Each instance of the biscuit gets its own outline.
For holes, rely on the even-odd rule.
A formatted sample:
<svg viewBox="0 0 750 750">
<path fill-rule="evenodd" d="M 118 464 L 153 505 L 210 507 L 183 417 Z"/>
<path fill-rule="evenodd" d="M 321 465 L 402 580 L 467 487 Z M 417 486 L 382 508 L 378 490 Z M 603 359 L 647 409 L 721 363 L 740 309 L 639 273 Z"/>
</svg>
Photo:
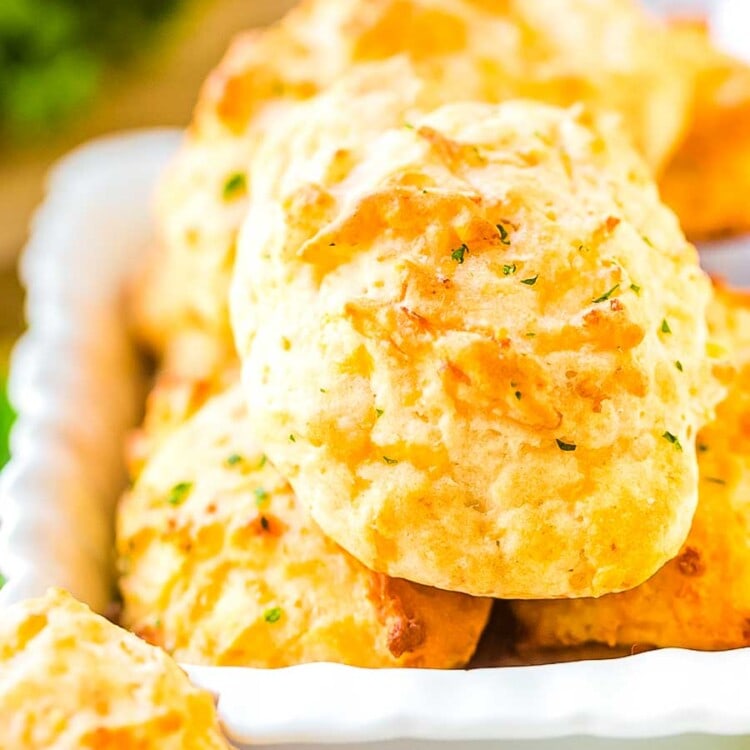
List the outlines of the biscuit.
<svg viewBox="0 0 750 750">
<path fill-rule="evenodd" d="M 523 630 L 521 648 L 526 651 L 596 642 L 617 646 L 649 645 L 707 650 L 735 648 L 750 645 L 750 432 L 750 295 L 719 288 L 710 316 L 718 337 L 729 339 L 738 365 L 738 374 L 725 401 L 718 407 L 716 420 L 699 433 L 697 444 L 700 475 L 699 504 L 689 536 L 677 557 L 641 586 L 624 593 L 575 601 L 519 602 L 512 604 Z"/>
<path fill-rule="evenodd" d="M 673 51 L 667 27 L 646 15 L 633 0 L 358 0 L 306 0 L 273 28 L 240 36 L 204 86 L 187 140 L 158 191 L 158 245 L 133 292 L 134 313 L 141 337 L 159 354 L 180 331 L 195 327 L 222 341 L 231 341 L 225 298 L 233 265 L 237 232 L 247 207 L 250 163 L 263 134 L 275 128 L 295 102 L 307 99 L 355 67 L 404 53 L 412 61 L 421 77 L 434 83 L 443 98 L 438 103 L 471 99 L 497 101 L 523 96 L 563 105 L 583 101 L 599 111 L 619 111 L 628 130 L 655 168 L 667 160 L 685 130 L 692 94 L 691 83 Z"/>
<path fill-rule="evenodd" d="M 676 212 L 687 235 L 694 240 L 707 239 L 750 231 L 750 97 L 750 67 L 715 50 L 705 29 L 688 27 L 681 30 L 688 66 L 695 66 L 697 75 L 696 98 L 688 135 L 660 178 L 660 187 L 664 201 Z"/>
<path fill-rule="evenodd" d="M 7 607 L 0 616 L 0 746 L 17 750 L 49 750 L 71 748 L 162 750 L 230 750 L 220 731 L 212 697 L 190 683 L 187 676 L 169 656 L 99 616 L 61 590 L 51 590 L 43 597 Z"/>
<path fill-rule="evenodd" d="M 238 366 L 234 349 L 200 330 L 184 330 L 169 343 L 146 400 L 143 423 L 127 436 L 125 453 L 130 479 L 135 480 L 144 466 L 166 437 L 189 418 L 212 396 L 222 392 L 238 380 Z"/>
<path fill-rule="evenodd" d="M 293 492 L 249 436 L 249 420 L 241 393 L 237 388 L 213 399 L 164 442 L 119 507 L 117 535 L 124 624 L 148 640 L 166 649 L 182 662 L 271 668 L 316 661 L 331 661 L 366 667 L 462 667 L 473 653 L 490 611 L 491 601 L 433 589 L 372 573 L 323 535 L 296 500 Z"/>
<path fill-rule="evenodd" d="M 279 184 L 270 168 L 255 173 L 253 203 L 243 230 L 232 294 L 232 317 L 255 434 L 323 531 L 374 571 L 475 595 L 520 598 L 594 595 L 631 588 L 647 578 L 678 552 L 688 533 L 697 498 L 696 429 L 707 421 L 722 393 L 707 357 L 706 309 L 711 288 L 672 213 L 661 204 L 648 169 L 609 119 L 530 102 L 512 102 L 501 105 L 453 104 L 373 138 L 364 126 L 362 145 L 344 144 L 346 169 L 339 168 L 339 149 L 309 152 L 295 186 L 293 176 Z M 313 105 L 278 130 L 290 150 L 296 153 L 295 128 L 308 133 Z M 342 99 L 337 111 L 357 131 L 358 102 Z M 258 160 L 269 165 L 279 150 L 271 146 Z"/>
</svg>

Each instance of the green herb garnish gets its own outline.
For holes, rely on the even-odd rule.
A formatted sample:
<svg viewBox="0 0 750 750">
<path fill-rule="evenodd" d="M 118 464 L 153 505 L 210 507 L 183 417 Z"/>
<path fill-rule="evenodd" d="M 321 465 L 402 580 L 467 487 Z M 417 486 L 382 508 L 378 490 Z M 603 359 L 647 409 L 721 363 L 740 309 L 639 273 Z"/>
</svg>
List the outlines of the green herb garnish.
<svg viewBox="0 0 750 750">
<path fill-rule="evenodd" d="M 224 184 L 223 189 L 223 199 L 226 201 L 230 201 L 242 196 L 247 192 L 247 182 L 246 175 L 240 171 L 231 175 Z"/>
<path fill-rule="evenodd" d="M 510 275 L 515 274 L 517 268 L 515 263 L 511 264 L 507 264 L 503 265 L 503 274 L 506 276 Z"/>
<path fill-rule="evenodd" d="M 675 363 L 676 368 L 681 372 L 685 371 L 684 370 L 681 361 L 677 360 Z"/>
<path fill-rule="evenodd" d="M 524 279 L 520 282 L 522 283 L 529 286 L 533 286 L 536 282 L 539 276 L 539 273 L 535 276 L 530 278 Z"/>
<path fill-rule="evenodd" d="M 517 400 L 521 400 L 522 396 L 522 394 L 521 392 L 517 390 L 514 394 Z"/>
<path fill-rule="evenodd" d="M 6 576 L 1 572 L 0 573 L 0 589 L 1 591 L 6 584 L 7 584 L 8 580 Z"/>
<path fill-rule="evenodd" d="M 661 332 L 667 334 L 671 334 L 671 329 L 666 319 L 663 319 L 661 326 Z"/>
<path fill-rule="evenodd" d="M 497 224 L 496 226 L 500 234 L 500 242 L 506 245 L 510 245 L 509 235 L 505 227 L 501 224 Z"/>
<path fill-rule="evenodd" d="M 378 418 L 379 418 L 383 415 L 384 411 L 382 409 L 376 408 L 375 411 Z"/>
<path fill-rule="evenodd" d="M 726 481 L 720 478 L 716 477 L 705 477 L 705 480 L 708 482 L 720 485 L 727 485 Z"/>
<path fill-rule="evenodd" d="M 226 464 L 229 466 L 234 466 L 240 463 L 243 459 L 241 455 L 234 453 L 229 456 L 226 460 Z"/>
<path fill-rule="evenodd" d="M 289 437 L 289 441 L 292 442 L 296 442 L 296 436 L 295 438 L 294 434 L 290 434 Z"/>
<path fill-rule="evenodd" d="M 257 487 L 254 491 L 257 506 L 261 506 L 265 504 L 268 498 L 268 493 L 265 489 L 261 487 Z"/>
<path fill-rule="evenodd" d="M 465 253 L 469 252 L 468 246 L 464 243 L 455 249 L 451 253 L 451 258 L 459 264 L 463 264 L 464 260 Z"/>
<path fill-rule="evenodd" d="M 630 283 L 630 289 L 636 293 L 636 294 L 640 294 L 641 288 L 640 286 L 634 283 Z"/>
<path fill-rule="evenodd" d="M 273 624 L 277 622 L 281 619 L 282 613 L 282 609 L 278 606 L 266 610 L 263 615 L 265 622 Z"/>
<path fill-rule="evenodd" d="M 677 436 L 668 431 L 665 431 L 662 436 L 662 437 L 675 446 L 678 450 L 682 451 L 682 447 L 680 442 Z"/>
<path fill-rule="evenodd" d="M 574 452 L 577 448 L 577 444 L 567 443 L 559 439 L 556 439 L 556 442 L 560 450 L 566 452 Z"/>
<path fill-rule="evenodd" d="M 594 304 L 600 303 L 608 300 L 614 292 L 620 287 L 619 282 L 598 298 L 593 299 Z"/>
<path fill-rule="evenodd" d="M 172 487 L 168 499 L 169 504 L 174 505 L 180 505 L 187 498 L 193 487 L 193 482 L 180 482 Z"/>
<path fill-rule="evenodd" d="M 386 456 L 382 456 L 383 460 L 386 464 L 393 465 L 398 463 L 398 460 L 390 458 Z"/>
</svg>

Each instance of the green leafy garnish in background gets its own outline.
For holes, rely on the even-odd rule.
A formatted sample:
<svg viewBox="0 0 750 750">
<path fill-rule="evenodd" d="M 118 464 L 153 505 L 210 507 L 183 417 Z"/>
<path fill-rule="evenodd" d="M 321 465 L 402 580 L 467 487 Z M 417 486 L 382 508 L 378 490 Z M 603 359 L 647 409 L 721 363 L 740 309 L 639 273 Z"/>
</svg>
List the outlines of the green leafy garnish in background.
<svg viewBox="0 0 750 750">
<path fill-rule="evenodd" d="M 7 399 L 5 383 L 0 379 L 0 468 L 5 465 L 10 457 L 8 439 L 10 429 L 14 416 L 12 409 Z"/>
<path fill-rule="evenodd" d="M 40 134 L 57 132 L 62 121 L 70 117 L 93 98 L 105 72 L 141 50 L 156 25 L 180 0 L 33 0 L 0 0 L 0 135 L 29 138 Z"/>
</svg>

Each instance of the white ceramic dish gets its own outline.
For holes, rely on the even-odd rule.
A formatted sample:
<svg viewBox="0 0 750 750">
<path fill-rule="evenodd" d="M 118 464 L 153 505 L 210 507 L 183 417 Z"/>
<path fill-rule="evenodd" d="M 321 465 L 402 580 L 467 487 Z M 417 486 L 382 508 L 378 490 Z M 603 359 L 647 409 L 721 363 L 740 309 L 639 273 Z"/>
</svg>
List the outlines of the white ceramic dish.
<svg viewBox="0 0 750 750">
<path fill-rule="evenodd" d="M 0 595 L 1 604 L 41 593 L 48 585 L 62 585 L 99 610 L 106 606 L 111 592 L 111 513 L 123 479 L 120 456 L 123 433 L 136 419 L 143 390 L 137 359 L 124 327 L 122 287 L 151 238 L 150 197 L 154 179 L 177 144 L 178 133 L 163 131 L 128 135 L 94 143 L 69 156 L 53 173 L 46 202 L 39 213 L 21 271 L 29 290 L 28 310 L 30 329 L 15 353 L 9 390 L 20 416 L 12 437 L 13 459 L 0 483 L 3 523 L 0 532 L 0 568 L 10 580 Z M 652 737 L 694 732 L 721 734 L 750 733 L 750 693 L 745 689 L 750 668 L 750 648 L 736 652 L 707 654 L 668 649 L 617 660 L 528 667 L 445 672 L 410 670 L 370 671 L 322 663 L 273 671 L 230 668 L 188 668 L 193 678 L 218 694 L 221 715 L 230 736 L 239 741 L 286 742 L 358 742 L 403 738 L 471 740 L 541 738 L 586 735 L 613 737 Z M 737 281 L 750 285 L 750 242 L 742 248 L 718 248 L 705 255 L 712 270 L 728 272 Z"/>
</svg>

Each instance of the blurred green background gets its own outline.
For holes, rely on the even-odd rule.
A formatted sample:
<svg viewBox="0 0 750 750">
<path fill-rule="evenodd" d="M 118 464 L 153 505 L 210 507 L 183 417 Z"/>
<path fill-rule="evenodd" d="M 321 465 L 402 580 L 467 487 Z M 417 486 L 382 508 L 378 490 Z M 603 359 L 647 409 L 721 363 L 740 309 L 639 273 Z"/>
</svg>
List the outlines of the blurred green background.
<svg viewBox="0 0 750 750">
<path fill-rule="evenodd" d="M 12 412 L 6 396 L 6 380 L 8 359 L 12 343 L 21 331 L 22 327 L 22 292 L 15 273 L 7 271 L 0 275 L 0 468 L 5 464 L 9 456 L 7 439 L 12 420 Z"/>
<path fill-rule="evenodd" d="M 127 61 L 137 50 L 147 47 L 163 20 L 168 16 L 180 0 L 66 0 L 3 0 L 0 4 L 0 126 L 6 139 L 27 140 L 43 136 L 60 127 L 80 109 L 92 100 L 107 68 Z"/>
<path fill-rule="evenodd" d="M 26 239 L 32 211 L 42 198 L 45 173 L 56 159 L 80 143 L 104 133 L 138 127 L 186 125 L 202 80 L 222 55 L 233 35 L 244 28 L 269 24 L 290 7 L 295 0 L 0 0 L 0 447 L 0 467 L 7 459 L 7 433 L 12 416 L 5 392 L 10 347 L 22 330 L 22 294 L 15 271 L 15 261 Z"/>
</svg>

